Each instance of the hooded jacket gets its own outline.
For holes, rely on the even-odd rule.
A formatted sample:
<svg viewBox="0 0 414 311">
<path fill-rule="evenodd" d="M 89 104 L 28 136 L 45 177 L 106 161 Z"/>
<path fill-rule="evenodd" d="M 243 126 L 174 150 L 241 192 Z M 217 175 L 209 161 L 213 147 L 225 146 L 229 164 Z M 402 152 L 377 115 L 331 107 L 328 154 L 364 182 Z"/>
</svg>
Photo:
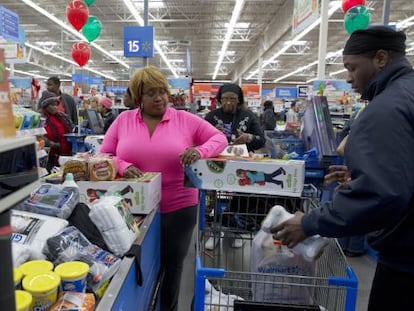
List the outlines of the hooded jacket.
<svg viewBox="0 0 414 311">
<path fill-rule="evenodd" d="M 394 269 L 414 274 L 414 87 L 414 70 L 404 56 L 391 62 L 374 76 L 362 93 L 362 98 L 371 102 L 355 121 L 350 132 L 344 155 L 351 174 L 351 181 L 335 195 L 331 205 L 326 205 L 314 210 L 302 218 L 302 225 L 307 235 L 319 234 L 330 237 L 341 237 L 369 233 L 368 241 L 373 248 L 378 251 L 378 261 Z"/>
</svg>

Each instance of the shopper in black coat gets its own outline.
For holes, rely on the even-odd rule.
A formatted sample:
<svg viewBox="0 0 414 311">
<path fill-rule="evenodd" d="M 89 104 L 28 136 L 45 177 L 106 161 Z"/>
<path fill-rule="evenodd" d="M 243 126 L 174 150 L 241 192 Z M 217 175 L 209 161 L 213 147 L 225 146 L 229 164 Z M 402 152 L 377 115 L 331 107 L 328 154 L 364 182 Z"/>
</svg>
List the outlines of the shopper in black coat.
<svg viewBox="0 0 414 311">
<path fill-rule="evenodd" d="M 222 106 L 210 112 L 206 115 L 205 120 L 209 122 L 225 134 L 229 143 L 236 144 L 246 144 L 249 151 L 257 150 L 264 146 L 265 138 L 258 119 L 250 110 L 241 108 L 244 102 L 242 90 L 237 84 L 224 84 L 219 89 L 217 95 L 217 100 Z"/>
<path fill-rule="evenodd" d="M 262 125 L 264 130 L 274 130 L 276 126 L 277 117 L 274 111 L 274 106 L 272 101 L 268 100 L 266 101 L 265 101 L 263 105 L 264 109 L 262 116 Z"/>
<path fill-rule="evenodd" d="M 350 181 L 345 183 L 333 199 L 332 206 L 315 209 L 308 214 L 296 213 L 294 217 L 272 229 L 278 239 L 291 248 L 306 237 L 316 234 L 331 237 L 341 237 L 369 233 L 368 242 L 378 253 L 378 261 L 369 301 L 368 311 L 385 310 L 414 310 L 414 299 L 409 299 L 414 289 L 414 120 L 414 69 L 405 56 L 405 33 L 382 26 L 373 26 L 367 29 L 355 31 L 348 40 L 343 51 L 343 63 L 348 72 L 348 82 L 352 84 L 353 89 L 361 94 L 361 98 L 370 101 L 368 105 L 352 125 L 345 149 L 345 156 L 350 174 Z"/>
</svg>

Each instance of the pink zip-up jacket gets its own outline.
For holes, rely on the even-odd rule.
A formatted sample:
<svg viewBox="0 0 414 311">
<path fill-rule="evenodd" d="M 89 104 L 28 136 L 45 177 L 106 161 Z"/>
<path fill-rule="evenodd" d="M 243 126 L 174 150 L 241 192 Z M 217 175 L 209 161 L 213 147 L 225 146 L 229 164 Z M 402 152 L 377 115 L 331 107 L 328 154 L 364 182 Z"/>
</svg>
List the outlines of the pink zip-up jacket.
<svg viewBox="0 0 414 311">
<path fill-rule="evenodd" d="M 100 152 L 114 155 L 117 172 L 122 175 L 127 167 L 133 165 L 144 172 L 161 172 L 162 188 L 160 208 L 161 213 L 171 212 L 186 207 L 198 204 L 198 189 L 184 187 L 184 169 L 180 162 L 179 155 L 190 147 L 195 147 L 203 159 L 216 156 L 226 148 L 227 142 L 225 135 L 203 119 L 193 114 L 168 107 L 163 117 L 151 136 L 139 109 L 122 112 L 115 120 L 105 135 Z"/>
</svg>

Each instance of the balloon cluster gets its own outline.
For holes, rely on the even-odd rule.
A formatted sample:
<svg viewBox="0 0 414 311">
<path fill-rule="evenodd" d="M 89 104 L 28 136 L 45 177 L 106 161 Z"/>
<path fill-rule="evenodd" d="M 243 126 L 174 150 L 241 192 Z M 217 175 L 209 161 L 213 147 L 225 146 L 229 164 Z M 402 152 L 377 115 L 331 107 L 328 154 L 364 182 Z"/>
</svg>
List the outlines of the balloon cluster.
<svg viewBox="0 0 414 311">
<path fill-rule="evenodd" d="M 77 31 L 81 30 L 83 35 L 85 36 L 89 43 L 97 39 L 100 34 L 102 29 L 102 25 L 99 19 L 93 15 L 89 15 L 89 11 L 88 6 L 92 5 L 95 0 L 73 0 L 66 6 L 66 14 L 67 18 L 70 23 Z M 88 44 L 83 42 L 78 42 L 72 45 L 72 58 L 78 65 L 82 67 L 87 64 L 90 58 L 91 54 L 91 50 Z"/>
<path fill-rule="evenodd" d="M 367 28 L 370 22 L 370 14 L 368 10 L 365 5 L 365 0 L 342 0 L 342 8 L 345 15 L 344 18 L 344 27 L 348 34 L 352 34 L 354 31 Z"/>
</svg>

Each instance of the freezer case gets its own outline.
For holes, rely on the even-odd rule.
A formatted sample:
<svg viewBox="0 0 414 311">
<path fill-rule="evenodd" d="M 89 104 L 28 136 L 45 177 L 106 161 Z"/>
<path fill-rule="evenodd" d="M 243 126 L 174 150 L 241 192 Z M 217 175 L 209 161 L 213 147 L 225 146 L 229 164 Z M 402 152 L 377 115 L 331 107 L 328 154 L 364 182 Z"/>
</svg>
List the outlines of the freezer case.
<svg viewBox="0 0 414 311">
<path fill-rule="evenodd" d="M 107 290 L 97 306 L 96 311 L 106 311 L 133 310 L 140 311 L 159 310 L 159 304 L 157 304 L 160 280 L 160 214 L 158 209 L 154 209 L 146 218 L 141 227 L 141 233 L 134 246 L 137 257 L 124 257 L 121 264 L 120 268 L 111 281 Z"/>
</svg>

